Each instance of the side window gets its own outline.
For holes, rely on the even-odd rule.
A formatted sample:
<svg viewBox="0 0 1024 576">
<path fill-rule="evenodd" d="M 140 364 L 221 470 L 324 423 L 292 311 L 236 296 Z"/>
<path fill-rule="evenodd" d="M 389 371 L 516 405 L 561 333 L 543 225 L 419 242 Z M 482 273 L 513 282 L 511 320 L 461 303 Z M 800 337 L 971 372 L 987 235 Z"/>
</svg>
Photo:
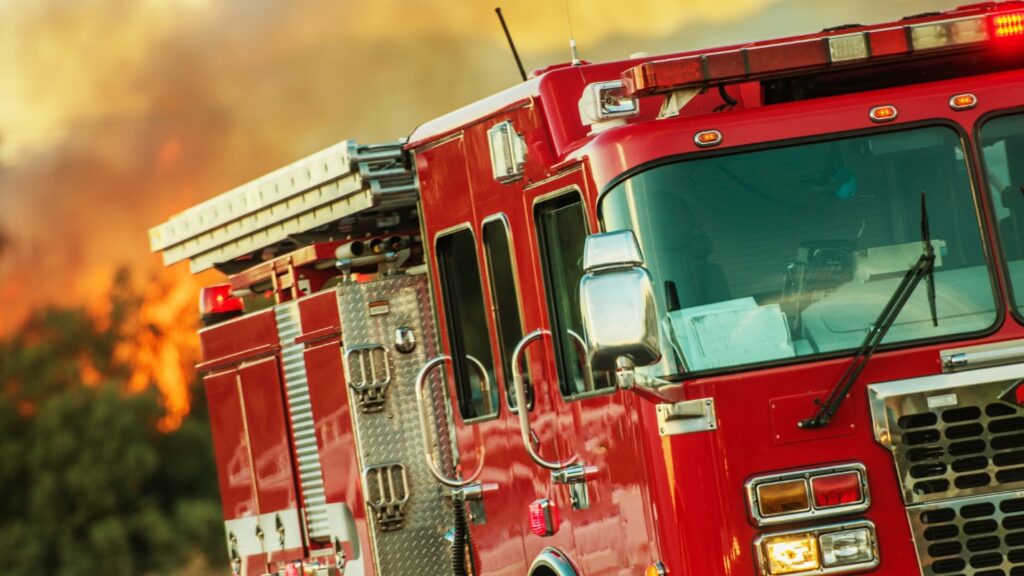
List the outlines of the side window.
<svg viewBox="0 0 1024 576">
<path fill-rule="evenodd" d="M 561 392 L 566 397 L 592 392 L 613 386 L 608 374 L 587 370 L 586 350 L 579 298 L 579 282 L 583 274 L 582 265 L 584 245 L 588 231 L 584 208 L 579 194 L 566 194 L 536 205 L 535 218 L 549 310 Z"/>
<path fill-rule="evenodd" d="M 441 295 L 445 313 L 449 347 L 456 384 L 458 406 L 463 420 L 487 417 L 497 413 L 498 393 L 494 384 L 494 368 L 487 323 L 487 317 L 474 238 L 471 230 L 462 230 L 438 237 L 436 250 L 441 284 Z"/>
<path fill-rule="evenodd" d="M 517 296 L 518 286 L 514 274 L 510 243 L 507 226 L 503 220 L 498 219 L 488 221 L 483 225 L 482 232 L 488 270 L 489 284 L 496 323 L 507 399 L 510 408 L 516 409 L 516 402 L 512 385 L 513 369 L 511 362 L 514 349 L 523 337 L 520 308 Z M 528 370 L 522 373 L 529 394 Z"/>
</svg>

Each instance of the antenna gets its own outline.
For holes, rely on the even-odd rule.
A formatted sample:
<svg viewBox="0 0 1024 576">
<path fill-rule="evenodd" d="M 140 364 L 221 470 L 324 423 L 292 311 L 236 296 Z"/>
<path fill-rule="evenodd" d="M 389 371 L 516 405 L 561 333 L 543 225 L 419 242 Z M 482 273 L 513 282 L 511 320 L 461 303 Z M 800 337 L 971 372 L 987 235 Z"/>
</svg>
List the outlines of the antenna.
<svg viewBox="0 0 1024 576">
<path fill-rule="evenodd" d="M 565 0 L 565 6 L 569 29 L 570 41 L 569 41 L 571 56 L 571 63 L 574 67 L 583 64 L 579 57 L 576 41 L 574 36 L 569 0 Z"/>
<path fill-rule="evenodd" d="M 527 76 L 507 26 L 500 7 L 496 7 L 495 11 L 502 27 L 512 53 L 515 60 L 523 82 L 527 81 Z"/>
</svg>

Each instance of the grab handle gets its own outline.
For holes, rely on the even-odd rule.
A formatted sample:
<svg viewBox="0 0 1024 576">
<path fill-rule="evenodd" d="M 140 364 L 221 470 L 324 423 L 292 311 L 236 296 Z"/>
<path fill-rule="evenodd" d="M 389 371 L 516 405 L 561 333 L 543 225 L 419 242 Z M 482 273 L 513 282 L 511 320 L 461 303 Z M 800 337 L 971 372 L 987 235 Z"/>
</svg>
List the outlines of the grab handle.
<svg viewBox="0 0 1024 576">
<path fill-rule="evenodd" d="M 433 433 L 430 426 L 428 411 L 429 406 L 424 395 L 425 383 L 428 375 L 438 367 L 451 362 L 452 358 L 448 355 L 442 355 L 434 358 L 427 362 L 420 370 L 416 377 L 415 392 L 417 401 L 422 438 L 424 455 L 428 469 L 441 484 L 453 488 L 462 488 L 474 483 L 483 468 L 484 460 L 484 454 L 482 449 L 478 446 L 478 469 L 466 479 L 449 478 L 439 469 L 434 457 L 436 446 Z M 471 356 L 466 357 L 479 373 L 484 384 L 485 390 L 490 388 L 489 378 L 485 369 L 479 361 Z"/>
<path fill-rule="evenodd" d="M 515 393 L 521 435 L 524 446 L 531 459 L 541 467 L 551 470 L 560 470 L 573 463 L 578 457 L 574 456 L 566 461 L 551 461 L 544 458 L 534 449 L 532 439 L 534 435 L 530 427 L 529 412 L 523 379 L 518 367 L 520 359 L 525 349 L 533 342 L 544 336 L 551 336 L 550 330 L 538 329 L 527 335 L 518 343 L 513 352 L 511 360 L 513 385 Z"/>
</svg>

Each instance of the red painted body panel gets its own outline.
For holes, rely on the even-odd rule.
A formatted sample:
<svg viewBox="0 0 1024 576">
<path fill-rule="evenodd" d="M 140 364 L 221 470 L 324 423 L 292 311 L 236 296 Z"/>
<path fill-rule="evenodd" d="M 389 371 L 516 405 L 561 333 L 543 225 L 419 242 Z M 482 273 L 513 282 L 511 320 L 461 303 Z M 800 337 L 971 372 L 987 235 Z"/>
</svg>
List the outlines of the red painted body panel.
<svg viewBox="0 0 1024 576">
<path fill-rule="evenodd" d="M 292 462 L 288 429 L 277 358 L 268 358 L 239 366 L 238 372 L 243 398 L 246 421 L 246 429 L 253 461 L 260 513 L 264 514 L 297 508 L 294 470 Z"/>
<path fill-rule="evenodd" d="M 250 452 L 245 432 L 243 411 L 236 370 L 229 370 L 204 376 L 204 381 L 210 413 L 211 426 L 218 471 L 218 477 L 224 517 L 229 520 L 259 514 Z"/>
<path fill-rule="evenodd" d="M 202 363 L 199 368 L 203 371 L 209 370 L 206 365 L 224 365 L 237 364 L 243 361 L 271 353 L 279 345 L 274 314 L 272 310 L 265 310 L 204 329 L 199 332 Z"/>
</svg>

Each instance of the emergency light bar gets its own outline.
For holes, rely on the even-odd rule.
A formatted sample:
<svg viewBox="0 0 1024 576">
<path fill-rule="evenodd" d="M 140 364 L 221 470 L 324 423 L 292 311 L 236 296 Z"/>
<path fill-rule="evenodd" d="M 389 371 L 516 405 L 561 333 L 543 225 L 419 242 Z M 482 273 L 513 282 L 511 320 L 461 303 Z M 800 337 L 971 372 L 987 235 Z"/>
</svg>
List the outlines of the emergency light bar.
<svg viewBox="0 0 1024 576">
<path fill-rule="evenodd" d="M 893 27 L 888 25 L 859 32 L 770 43 L 721 52 L 680 57 L 644 63 L 626 70 L 622 75 L 624 95 L 634 98 L 685 89 L 744 80 L 752 80 L 838 66 L 954 48 L 979 48 L 993 41 L 1011 39 L 1024 41 L 1024 9 L 951 18 Z"/>
</svg>

